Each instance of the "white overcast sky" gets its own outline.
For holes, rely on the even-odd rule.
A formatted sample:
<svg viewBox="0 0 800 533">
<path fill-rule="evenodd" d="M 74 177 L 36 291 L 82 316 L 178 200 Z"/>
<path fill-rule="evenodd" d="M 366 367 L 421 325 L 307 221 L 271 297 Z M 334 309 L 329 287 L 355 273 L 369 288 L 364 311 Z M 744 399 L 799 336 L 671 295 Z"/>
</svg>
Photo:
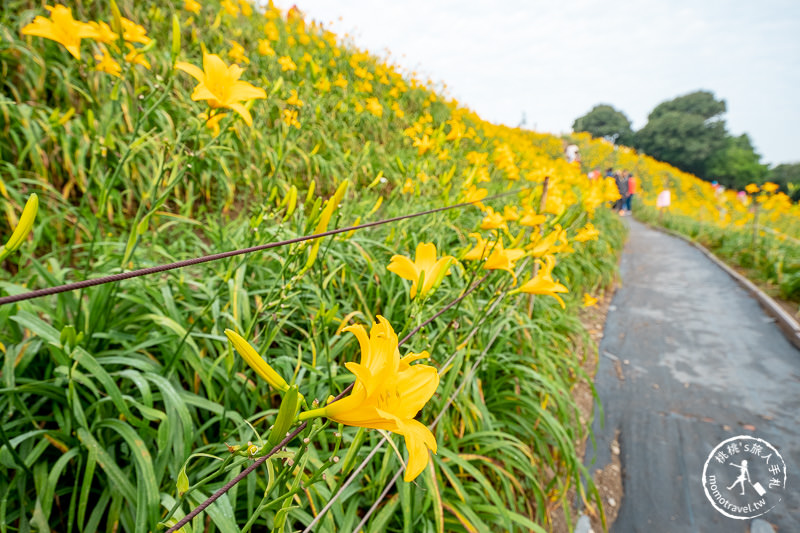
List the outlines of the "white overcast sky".
<svg viewBox="0 0 800 533">
<path fill-rule="evenodd" d="M 358 47 L 384 57 L 389 49 L 392 60 L 429 78 L 446 83 L 449 95 L 491 122 L 517 126 L 525 112 L 528 128 L 555 133 L 570 132 L 573 121 L 599 103 L 610 104 L 627 115 L 636 129 L 643 127 L 650 111 L 661 102 L 702 88 L 727 101 L 726 121 L 731 134 L 748 133 L 765 163 L 800 162 L 800 0 L 665 0 L 659 1 L 599 0 L 499 0 L 491 3 L 473 0 L 402 0 L 389 2 L 358 0 L 277 0 L 276 6 L 286 9 L 295 3 L 311 19 L 316 19 L 341 36 L 348 32 Z"/>
</svg>

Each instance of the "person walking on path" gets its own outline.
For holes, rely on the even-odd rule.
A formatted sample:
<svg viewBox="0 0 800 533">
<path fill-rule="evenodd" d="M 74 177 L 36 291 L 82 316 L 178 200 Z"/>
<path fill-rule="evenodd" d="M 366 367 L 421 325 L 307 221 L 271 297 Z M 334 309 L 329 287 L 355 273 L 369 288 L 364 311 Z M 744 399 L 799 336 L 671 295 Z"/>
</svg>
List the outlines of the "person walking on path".
<svg viewBox="0 0 800 533">
<path fill-rule="evenodd" d="M 632 197 L 636 194 L 638 185 L 638 179 L 629 172 L 626 172 L 627 176 L 627 194 L 625 197 L 623 208 L 627 215 L 631 215 L 631 207 Z"/>
<path fill-rule="evenodd" d="M 628 193 L 628 178 L 626 173 L 622 171 L 617 171 L 614 175 L 615 180 L 620 196 L 620 197 L 615 206 L 615 210 L 618 210 L 620 215 L 625 215 L 625 203 Z"/>
</svg>

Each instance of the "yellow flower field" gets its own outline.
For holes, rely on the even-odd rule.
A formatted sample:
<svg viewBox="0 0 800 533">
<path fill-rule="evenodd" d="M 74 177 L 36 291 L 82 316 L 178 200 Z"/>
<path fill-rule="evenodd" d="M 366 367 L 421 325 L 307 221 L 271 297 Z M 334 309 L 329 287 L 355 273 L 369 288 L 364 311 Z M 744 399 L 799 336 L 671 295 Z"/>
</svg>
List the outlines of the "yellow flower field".
<svg viewBox="0 0 800 533">
<path fill-rule="evenodd" d="M 574 443 L 589 436 L 571 392 L 585 376 L 581 365 L 592 345 L 576 314 L 612 284 L 625 228 L 605 206 L 618 196 L 612 180 L 589 180 L 580 166 L 563 159 L 561 138 L 490 124 L 423 80 L 333 34 L 294 7 L 287 12 L 238 0 L 81 2 L 40 8 L 22 0 L 10 0 L 0 11 L 0 67 L 7 75 L 0 97 L 0 243 L 0 351 L 4 357 L 2 408 L 0 522 L 14 529 L 65 531 L 249 530 L 546 530 L 567 508 L 571 489 L 602 517 L 598 493 L 585 474 Z"/>
</svg>

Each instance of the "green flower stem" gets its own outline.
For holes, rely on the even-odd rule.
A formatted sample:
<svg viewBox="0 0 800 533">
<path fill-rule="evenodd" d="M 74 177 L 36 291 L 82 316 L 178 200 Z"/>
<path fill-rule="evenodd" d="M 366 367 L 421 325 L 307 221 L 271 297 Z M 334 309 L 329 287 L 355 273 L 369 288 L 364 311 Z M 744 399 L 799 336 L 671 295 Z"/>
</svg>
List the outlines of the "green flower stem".
<svg viewBox="0 0 800 533">
<path fill-rule="evenodd" d="M 301 412 L 298 417 L 298 420 L 305 421 L 310 419 L 322 417 L 326 416 L 326 407 L 314 409 L 307 411 Z"/>
</svg>

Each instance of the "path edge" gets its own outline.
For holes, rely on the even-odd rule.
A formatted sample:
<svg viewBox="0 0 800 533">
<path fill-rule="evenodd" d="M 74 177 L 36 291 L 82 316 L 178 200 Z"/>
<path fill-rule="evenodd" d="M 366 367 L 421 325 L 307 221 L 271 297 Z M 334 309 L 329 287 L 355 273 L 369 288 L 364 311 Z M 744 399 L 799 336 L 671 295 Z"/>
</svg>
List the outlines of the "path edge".
<svg viewBox="0 0 800 533">
<path fill-rule="evenodd" d="M 670 229 L 661 227 L 641 220 L 636 220 L 650 228 L 680 239 L 690 244 L 701 252 L 736 281 L 756 299 L 769 316 L 775 319 L 777 324 L 784 335 L 791 344 L 800 350 L 800 324 L 773 299 L 759 288 L 751 281 L 736 271 L 701 244 L 682 234 Z"/>
</svg>

